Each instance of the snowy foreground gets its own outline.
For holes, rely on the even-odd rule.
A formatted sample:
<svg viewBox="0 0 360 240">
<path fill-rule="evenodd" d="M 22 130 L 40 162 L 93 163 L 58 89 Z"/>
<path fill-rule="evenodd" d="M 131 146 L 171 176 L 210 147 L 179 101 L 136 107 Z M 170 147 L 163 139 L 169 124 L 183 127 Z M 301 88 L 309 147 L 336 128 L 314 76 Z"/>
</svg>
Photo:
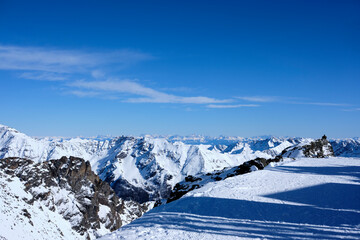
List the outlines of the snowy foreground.
<svg viewBox="0 0 360 240">
<path fill-rule="evenodd" d="M 262 170 L 216 182 L 210 183 L 201 188 L 188 193 L 181 199 L 154 209 L 147 213 L 143 217 L 100 239 L 111 239 L 245 239 L 249 238 L 268 239 L 360 239 L 360 158 L 337 158 L 333 157 L 324 159 L 302 158 L 294 161 L 289 159 L 277 166 L 269 166 Z"/>
</svg>

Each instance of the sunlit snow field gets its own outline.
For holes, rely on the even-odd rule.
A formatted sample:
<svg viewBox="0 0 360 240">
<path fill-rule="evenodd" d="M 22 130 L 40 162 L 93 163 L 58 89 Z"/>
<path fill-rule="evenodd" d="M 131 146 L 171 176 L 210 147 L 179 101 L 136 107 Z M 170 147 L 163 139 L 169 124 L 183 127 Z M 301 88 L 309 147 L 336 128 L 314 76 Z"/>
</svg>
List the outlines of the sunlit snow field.
<svg viewBox="0 0 360 240">
<path fill-rule="evenodd" d="M 305 158 L 294 160 L 286 159 L 284 163 L 258 171 L 217 182 L 210 183 L 201 188 L 188 193 L 181 199 L 154 209 L 149 212 L 139 219 L 111 234 L 104 236 L 102 240 L 109 239 L 245 239 L 249 238 L 270 239 L 360 239 L 360 158 L 339 158 L 333 157 L 323 159 Z"/>
</svg>

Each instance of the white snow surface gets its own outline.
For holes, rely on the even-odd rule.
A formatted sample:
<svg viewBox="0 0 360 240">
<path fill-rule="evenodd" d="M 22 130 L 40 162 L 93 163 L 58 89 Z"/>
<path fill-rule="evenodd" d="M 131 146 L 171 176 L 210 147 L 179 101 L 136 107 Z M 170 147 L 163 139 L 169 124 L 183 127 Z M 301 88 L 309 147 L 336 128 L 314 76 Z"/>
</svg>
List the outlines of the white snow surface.
<svg viewBox="0 0 360 240">
<path fill-rule="evenodd" d="M 198 240 L 203 239 L 360 239 L 360 158 L 349 158 L 331 157 L 322 159 L 313 158 L 287 159 L 282 163 L 273 163 L 264 169 L 216 182 L 212 182 L 199 189 L 189 192 L 181 199 L 153 209 L 140 218 L 114 232 L 104 236 L 101 240 L 118 239 L 194 239 Z"/>
</svg>

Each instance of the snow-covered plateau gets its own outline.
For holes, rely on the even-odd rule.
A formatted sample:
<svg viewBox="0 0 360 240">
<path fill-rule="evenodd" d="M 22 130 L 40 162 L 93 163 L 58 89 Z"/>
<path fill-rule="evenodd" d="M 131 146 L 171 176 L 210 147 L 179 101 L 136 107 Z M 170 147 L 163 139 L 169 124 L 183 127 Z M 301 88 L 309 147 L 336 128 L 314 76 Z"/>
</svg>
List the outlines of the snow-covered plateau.
<svg viewBox="0 0 360 240">
<path fill-rule="evenodd" d="M 198 136 L 183 137 L 177 136 L 158 137 L 152 136 L 133 137 L 127 136 L 108 138 L 36 138 L 28 136 L 10 127 L 0 125 L 0 221 L 0 240 L 23 239 L 91 239 L 103 236 L 112 239 L 159 239 L 180 238 L 184 239 L 285 238 L 315 239 L 343 238 L 354 239 L 359 238 L 359 184 L 360 142 L 358 138 L 328 140 L 325 136 L 321 139 L 277 137 L 260 137 L 256 138 L 226 137 L 213 138 Z M 121 226 L 120 231 L 105 235 Z M 141 217 L 143 213 L 153 207 L 158 206 Z M 338 206 L 342 201 L 345 206 Z"/>
</svg>

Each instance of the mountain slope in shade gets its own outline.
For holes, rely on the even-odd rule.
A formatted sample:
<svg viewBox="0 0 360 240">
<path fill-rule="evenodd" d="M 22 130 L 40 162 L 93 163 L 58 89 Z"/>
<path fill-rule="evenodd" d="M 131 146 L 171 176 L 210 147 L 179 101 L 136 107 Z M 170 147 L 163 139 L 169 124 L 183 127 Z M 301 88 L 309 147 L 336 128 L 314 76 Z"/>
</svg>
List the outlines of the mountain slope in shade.
<svg viewBox="0 0 360 240">
<path fill-rule="evenodd" d="M 228 178 L 222 181 L 211 182 L 200 188 L 188 193 L 181 199 L 155 208 L 142 217 L 112 233 L 101 238 L 102 240 L 117 239 L 164 239 L 290 239 L 360 239 L 360 158 L 341 158 L 331 157 L 329 158 L 301 158 L 296 160 L 286 159 L 284 163 L 278 163 L 270 165 L 263 170 Z"/>
<path fill-rule="evenodd" d="M 355 138 L 353 139 L 340 139 L 332 140 L 331 143 L 333 147 L 335 155 L 337 156 L 350 157 L 360 157 L 360 140 L 359 138 Z"/>
</svg>

